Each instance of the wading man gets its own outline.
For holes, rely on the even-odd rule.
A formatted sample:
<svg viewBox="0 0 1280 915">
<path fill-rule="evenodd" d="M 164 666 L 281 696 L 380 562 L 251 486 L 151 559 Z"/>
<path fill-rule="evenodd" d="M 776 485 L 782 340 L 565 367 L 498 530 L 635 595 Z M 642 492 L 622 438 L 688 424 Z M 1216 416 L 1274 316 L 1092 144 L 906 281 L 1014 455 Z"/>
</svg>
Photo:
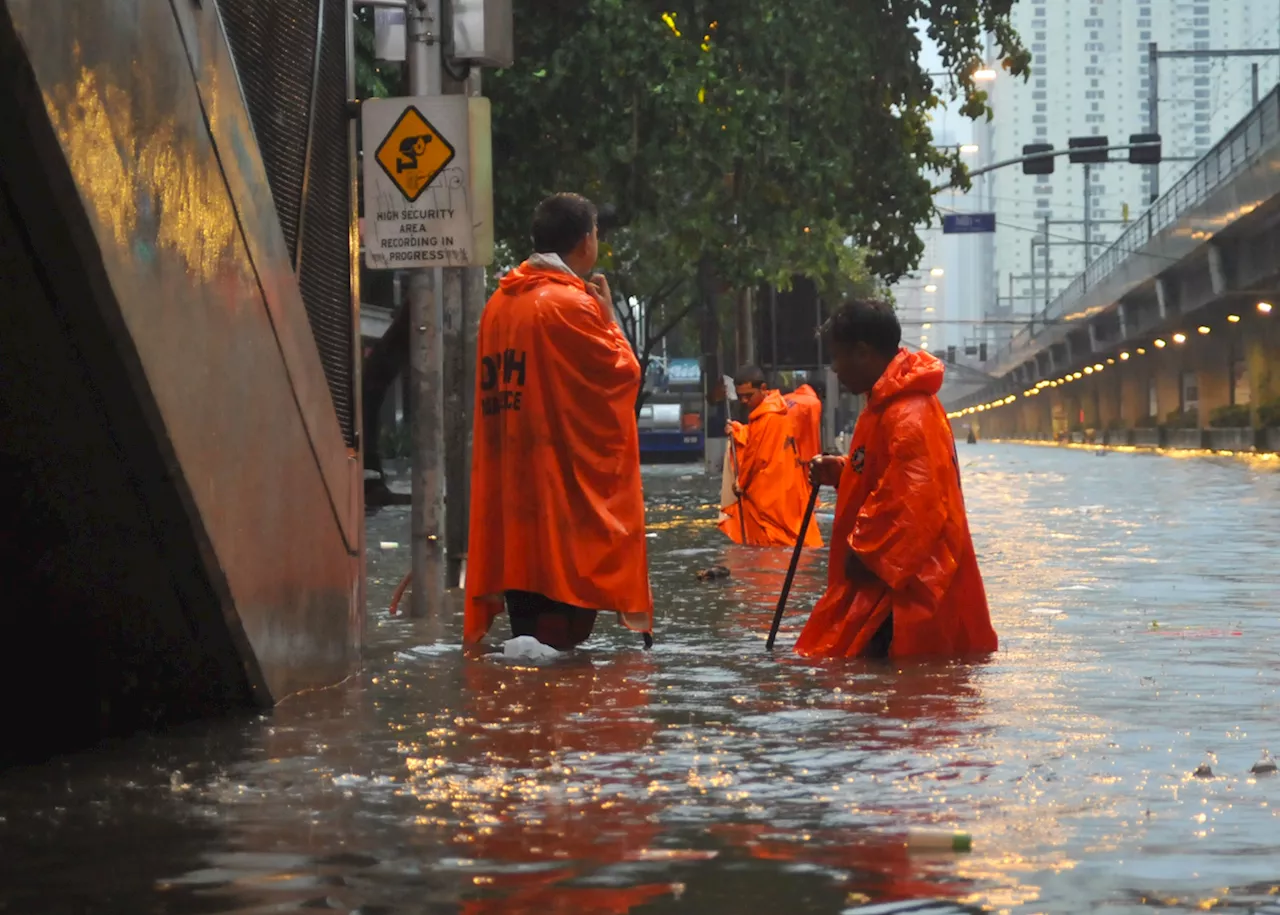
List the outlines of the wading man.
<svg viewBox="0 0 1280 915">
<path fill-rule="evenodd" d="M 881 302 L 850 301 L 828 322 L 833 369 L 850 392 L 867 395 L 866 407 L 857 421 L 848 457 L 822 456 L 811 464 L 814 483 L 838 486 L 838 499 L 829 561 L 828 586 L 803 630 L 795 649 L 802 655 L 825 657 L 959 657 L 996 651 L 998 644 L 968 527 L 953 434 L 937 395 L 943 380 L 943 365 L 929 354 L 900 348 L 901 328 L 891 306 Z"/>
<path fill-rule="evenodd" d="M 597 209 L 584 197 L 560 193 L 540 203 L 532 220 L 533 256 L 505 276 L 484 310 L 479 329 L 464 642 L 477 644 L 505 608 L 514 636 L 531 636 L 558 650 L 570 650 L 590 637 L 598 611 L 615 611 L 624 625 L 651 638 L 652 618 L 635 402 L 641 379 L 639 363 L 615 320 L 610 290 L 604 276 L 591 274 L 598 251 Z"/>
<path fill-rule="evenodd" d="M 805 513 L 808 490 L 806 469 L 799 458 L 795 431 L 791 417 L 781 394 L 767 385 L 763 371 L 754 365 L 738 369 L 734 380 L 737 398 L 746 407 L 748 423 L 730 422 L 727 430 L 736 459 L 735 501 L 722 508 L 723 516 L 719 526 L 734 542 L 751 546 L 795 547 Z M 805 538 L 805 546 L 822 547 L 822 540 L 816 524 L 811 524 Z"/>
<path fill-rule="evenodd" d="M 823 404 L 814 388 L 806 382 L 784 397 L 785 401 L 792 418 L 796 436 L 797 448 L 801 462 L 807 466 L 813 458 L 822 453 L 821 432 Z"/>
</svg>

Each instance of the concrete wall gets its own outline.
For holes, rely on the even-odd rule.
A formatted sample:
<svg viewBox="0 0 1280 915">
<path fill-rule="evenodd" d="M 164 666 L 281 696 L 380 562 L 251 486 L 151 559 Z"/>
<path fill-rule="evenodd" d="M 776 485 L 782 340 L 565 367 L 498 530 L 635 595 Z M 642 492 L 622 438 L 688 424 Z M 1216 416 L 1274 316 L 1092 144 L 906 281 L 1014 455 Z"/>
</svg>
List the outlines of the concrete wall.
<svg viewBox="0 0 1280 915">
<path fill-rule="evenodd" d="M 297 690 L 336 682 L 356 668 L 361 630 L 362 485 L 358 456 L 345 447 L 213 3 L 0 1 L 0 122 L 0 187 L 5 201 L 0 272 L 11 309 L 26 312 L 6 336 L 0 404 L 9 528 L 0 552 L 16 594 L 5 607 L 5 674 L 28 720 L 7 732 L 7 750 L 27 756 L 249 702 L 267 705 Z M 59 657 L 59 645 L 75 645 L 72 658 Z"/>
</svg>

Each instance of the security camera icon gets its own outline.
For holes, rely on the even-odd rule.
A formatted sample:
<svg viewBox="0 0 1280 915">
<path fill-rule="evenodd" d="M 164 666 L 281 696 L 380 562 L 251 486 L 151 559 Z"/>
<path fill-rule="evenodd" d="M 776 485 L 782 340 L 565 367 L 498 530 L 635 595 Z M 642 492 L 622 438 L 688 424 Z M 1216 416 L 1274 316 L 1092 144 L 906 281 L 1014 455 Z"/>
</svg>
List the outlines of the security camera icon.
<svg viewBox="0 0 1280 915">
<path fill-rule="evenodd" d="M 434 138 L 430 135 L 420 135 L 406 138 L 401 141 L 396 166 L 397 174 L 407 170 L 417 170 L 419 157 L 425 154 L 428 145 Z"/>
</svg>

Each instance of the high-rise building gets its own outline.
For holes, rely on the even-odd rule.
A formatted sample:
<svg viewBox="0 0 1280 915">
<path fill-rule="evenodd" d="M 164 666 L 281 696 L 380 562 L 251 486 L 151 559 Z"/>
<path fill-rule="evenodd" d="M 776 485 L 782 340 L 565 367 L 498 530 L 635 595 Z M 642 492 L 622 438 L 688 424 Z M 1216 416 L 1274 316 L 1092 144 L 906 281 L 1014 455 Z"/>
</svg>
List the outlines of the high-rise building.
<svg viewBox="0 0 1280 915">
<path fill-rule="evenodd" d="M 1160 50 L 1260 49 L 1280 47 L 1280 3 L 1275 0 L 1022 0 L 1013 7 L 1013 23 L 1033 55 L 1031 78 L 1025 80 L 1001 73 L 992 89 L 991 144 L 995 161 L 1021 156 L 1024 144 L 1043 143 L 1066 149 L 1070 137 L 1105 136 L 1111 144 L 1127 143 L 1130 135 L 1149 130 L 1149 46 L 1154 41 Z M 1028 177 L 1017 166 L 996 171 L 989 177 L 998 225 L 994 262 L 997 301 L 988 304 L 987 315 L 1021 319 L 1040 309 L 1081 271 L 1085 263 L 1086 168 L 1058 157 L 1053 175 Z M 1159 168 L 1159 188 L 1163 192 L 1252 107 L 1252 64 L 1258 64 L 1260 96 L 1276 86 L 1279 61 L 1273 56 L 1218 58 L 1161 58 L 1157 66 L 1159 128 L 1166 160 Z M 1124 230 L 1124 218 L 1136 219 L 1151 201 L 1154 167 L 1128 164 L 1126 153 L 1116 152 L 1109 163 L 1088 167 L 1090 251 L 1095 258 Z M 1032 248 L 1031 240 L 1047 230 L 1050 243 L 1047 259 L 1043 247 Z M 993 335 L 1001 343 L 1013 328 L 1007 325 Z"/>
</svg>

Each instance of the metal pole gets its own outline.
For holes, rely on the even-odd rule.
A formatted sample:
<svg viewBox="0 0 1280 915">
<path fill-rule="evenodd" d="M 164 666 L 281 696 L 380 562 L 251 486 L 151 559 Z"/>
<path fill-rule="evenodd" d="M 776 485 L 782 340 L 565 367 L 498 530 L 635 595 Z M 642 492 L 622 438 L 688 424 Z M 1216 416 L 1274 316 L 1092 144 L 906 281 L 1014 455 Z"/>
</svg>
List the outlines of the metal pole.
<svg viewBox="0 0 1280 915">
<path fill-rule="evenodd" d="M 444 444 L 445 498 L 446 505 L 445 528 L 446 586 L 454 589 L 461 583 L 462 565 L 466 550 L 466 524 L 468 504 L 463 480 L 469 452 L 467 448 L 467 419 L 464 401 L 464 390 L 468 387 L 465 375 L 465 348 L 464 281 L 466 270 L 462 268 L 445 268 L 443 272 L 442 295 L 443 333 Z"/>
<path fill-rule="evenodd" d="M 444 512 L 444 434 L 442 310 L 432 269 L 417 269 L 410 272 L 408 292 L 411 324 L 410 361 L 413 397 L 412 440 L 413 459 L 411 509 L 412 587 L 410 616 L 441 618 L 446 585 L 443 543 Z M 439 95 L 441 90 L 440 0 L 413 0 L 406 7 L 407 49 L 410 96 Z"/>
<path fill-rule="evenodd" d="M 1091 261 L 1091 171 L 1090 163 L 1084 163 L 1084 266 L 1086 270 Z"/>
<path fill-rule="evenodd" d="M 1034 237 L 1029 239 L 1029 258 L 1031 269 L 1030 280 L 1031 278 L 1030 300 L 1031 304 L 1030 309 L 1031 316 L 1034 317 L 1035 305 L 1037 298 L 1038 278 L 1036 262 L 1036 242 L 1039 240 Z"/>
<path fill-rule="evenodd" d="M 1045 296 L 1044 305 L 1047 318 L 1047 311 L 1051 303 L 1050 288 L 1050 271 L 1051 267 L 1050 252 L 1050 219 L 1047 215 L 1044 220 L 1044 225 L 1043 229 L 1044 235 L 1044 273 L 1045 277 L 1044 296 Z"/>
<path fill-rule="evenodd" d="M 1260 88 L 1259 83 L 1259 64 L 1255 62 L 1251 66 L 1252 107 L 1257 107 L 1260 100 L 1259 92 Z"/>
<path fill-rule="evenodd" d="M 463 331 L 462 336 L 463 352 L 464 458 L 462 468 L 462 493 L 455 503 L 462 517 L 460 525 L 462 548 L 460 586 L 465 584 L 466 552 L 469 539 L 469 514 L 471 487 L 471 463 L 475 410 L 475 380 L 477 376 L 477 350 L 480 321 L 487 300 L 486 269 L 481 266 L 463 270 Z M 479 98 L 482 94 L 482 69 L 473 68 L 467 83 L 468 96 Z"/>
<path fill-rule="evenodd" d="M 1159 134 L 1159 102 L 1158 79 L 1159 55 L 1157 42 L 1151 42 L 1148 46 L 1148 92 L 1149 120 L 1148 129 L 1151 134 Z M 1150 165 L 1150 203 L 1154 203 L 1160 196 L 1160 181 L 1159 164 Z"/>
</svg>

